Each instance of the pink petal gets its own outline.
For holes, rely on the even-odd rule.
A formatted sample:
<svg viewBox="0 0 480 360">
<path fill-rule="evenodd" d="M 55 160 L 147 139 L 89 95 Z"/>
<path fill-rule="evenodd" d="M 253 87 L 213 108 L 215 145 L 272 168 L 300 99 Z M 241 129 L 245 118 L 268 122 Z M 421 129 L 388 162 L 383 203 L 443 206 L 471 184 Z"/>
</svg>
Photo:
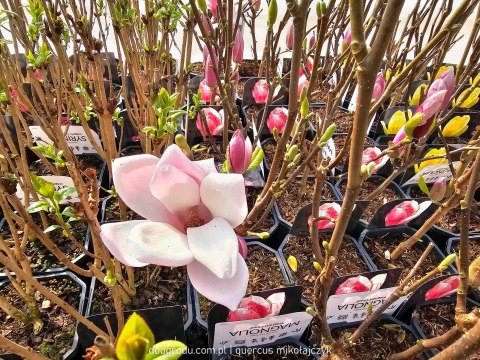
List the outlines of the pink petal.
<svg viewBox="0 0 480 360">
<path fill-rule="evenodd" d="M 182 266 L 191 263 L 194 259 L 192 253 L 189 248 L 186 235 L 180 232 L 168 224 L 156 222 L 147 222 L 134 226 L 128 234 L 128 240 L 130 255 L 142 262 L 163 266 Z"/>
<path fill-rule="evenodd" d="M 328 217 L 333 219 L 337 219 L 341 210 L 341 206 L 337 203 L 323 203 L 319 208 L 319 217 Z M 327 219 L 322 219 L 318 221 L 318 229 L 329 229 L 335 227 L 335 223 Z M 308 220 L 308 224 L 310 228 L 313 226 L 313 217 L 309 216 Z"/>
<path fill-rule="evenodd" d="M 223 123 L 221 114 L 213 108 L 204 108 L 201 110 L 205 116 L 206 126 L 207 124 L 208 130 L 204 126 L 204 123 L 202 122 L 200 114 L 197 115 L 196 125 L 198 129 L 203 136 L 208 136 L 208 132 L 213 136 L 220 135 L 222 131 L 223 127 Z"/>
<path fill-rule="evenodd" d="M 255 84 L 252 91 L 252 95 L 256 103 L 265 103 L 267 99 L 269 90 L 268 84 L 265 79 L 261 79 Z"/>
<path fill-rule="evenodd" d="M 409 217 L 405 210 L 396 206 L 386 215 L 385 220 L 385 224 L 387 227 L 392 226 L 403 224 L 405 219 Z"/>
<path fill-rule="evenodd" d="M 165 206 L 157 199 L 153 196 L 150 190 L 150 182 L 156 166 L 162 161 L 152 155 L 142 154 L 140 155 L 135 155 L 119 158 L 114 161 L 112 169 L 113 173 L 113 182 L 120 197 L 128 207 L 144 218 L 154 221 L 165 222 L 170 224 L 181 230 L 183 226 L 176 216 L 169 212 Z M 166 150 L 168 152 L 171 147 Z"/>
<path fill-rule="evenodd" d="M 192 253 L 196 260 L 206 267 L 216 276 L 222 279 L 231 278 L 235 275 L 237 268 L 238 242 L 237 237 L 230 224 L 224 218 L 214 218 L 208 223 L 198 227 L 192 227 L 187 229 L 188 244 Z"/>
<path fill-rule="evenodd" d="M 280 292 L 270 295 L 267 299 L 271 304 L 271 308 L 269 316 L 275 316 L 279 314 L 284 303 L 285 303 L 286 297 L 285 292 Z"/>
<path fill-rule="evenodd" d="M 288 117 L 288 111 L 286 108 L 280 107 L 281 108 L 276 108 L 272 110 L 267 119 L 267 127 L 269 128 L 270 132 L 273 132 L 273 129 L 276 128 L 279 134 L 282 134 L 286 125 L 286 124 Z"/>
<path fill-rule="evenodd" d="M 262 318 L 260 315 L 253 310 L 249 308 L 237 308 L 236 310 L 230 311 L 227 318 L 227 322 L 233 322 L 237 321 L 250 320 Z"/>
<path fill-rule="evenodd" d="M 149 264 L 140 261 L 133 257 L 130 251 L 128 241 L 128 235 L 133 227 L 137 226 L 144 223 L 150 223 L 146 220 L 131 220 L 133 221 L 117 222 L 102 224 L 100 235 L 103 242 L 115 259 L 128 266 L 137 267 L 147 266 Z"/>
<path fill-rule="evenodd" d="M 457 291 L 459 284 L 459 276 L 451 276 L 444 280 L 439 282 L 426 293 L 425 298 L 426 301 L 440 298 L 448 296 L 453 294 Z"/>
<path fill-rule="evenodd" d="M 243 172 L 244 174 L 247 170 L 250 164 L 251 159 L 253 152 L 253 147 L 250 139 L 247 135 L 245 142 L 245 151 L 244 164 L 244 168 Z"/>
<path fill-rule="evenodd" d="M 351 278 L 349 278 L 340 285 L 337 289 L 335 293 L 336 295 L 354 293 L 369 291 L 372 287 L 371 281 L 367 278 L 361 275 Z"/>
<path fill-rule="evenodd" d="M 210 159 L 198 160 L 193 162 L 197 167 L 201 169 L 204 173 L 206 175 L 213 172 L 213 173 L 217 173 L 217 169 L 214 162 L 214 158 L 208 158 Z"/>
<path fill-rule="evenodd" d="M 241 307 L 245 307 L 257 313 L 262 318 L 267 316 L 270 312 L 271 307 L 271 303 L 267 300 L 260 296 L 251 295 L 243 300 L 242 299 Z"/>
<path fill-rule="evenodd" d="M 236 309 L 241 300 L 245 295 L 248 283 L 248 267 L 240 254 L 237 254 L 237 270 L 235 276 L 229 279 L 222 279 L 217 277 L 198 261 L 194 261 L 187 266 L 188 275 L 192 284 L 197 291 L 210 300 L 223 305 L 232 310 Z"/>
<path fill-rule="evenodd" d="M 246 259 L 248 251 L 248 248 L 245 239 L 241 236 L 237 235 L 238 245 L 239 252 L 241 256 L 245 259 Z"/>
<path fill-rule="evenodd" d="M 228 221 L 233 228 L 241 224 L 247 215 L 248 212 L 246 198 L 244 180 L 243 176 L 239 174 L 229 174 L 211 173 L 205 177 L 200 186 L 200 195 L 202 201 L 210 211 L 213 217 L 221 217 Z"/>
<path fill-rule="evenodd" d="M 244 170 L 245 158 L 245 138 L 241 130 L 237 129 L 234 133 L 229 143 L 228 149 L 229 151 L 229 158 L 232 169 L 233 167 L 233 172 L 240 174 L 243 174 Z"/>
<path fill-rule="evenodd" d="M 309 82 L 306 77 L 307 76 L 303 75 L 299 78 L 298 82 L 298 86 L 297 93 L 298 98 L 300 98 L 302 91 L 304 87 L 308 87 L 309 86 Z"/>
<path fill-rule="evenodd" d="M 436 115 L 441 109 L 446 94 L 446 90 L 441 90 L 426 98 L 420 106 L 414 113 L 422 112 L 423 118 L 422 123 L 418 125 L 422 125 Z"/>
<path fill-rule="evenodd" d="M 156 167 L 154 174 L 151 179 L 150 184 L 150 189 L 152 193 L 170 212 L 180 214 L 199 204 L 200 200 L 199 185 L 193 178 L 171 165 L 161 165 Z"/>
<path fill-rule="evenodd" d="M 167 148 L 162 156 L 158 162 L 157 168 L 163 165 L 171 165 L 175 167 L 191 177 L 199 184 L 203 178 L 207 175 L 202 169 L 202 168 L 196 165 L 196 162 L 192 162 L 183 152 L 176 144 L 172 144 Z M 132 179 L 132 182 L 129 184 L 137 184 L 136 180 Z M 153 176 L 153 170 L 152 173 Z"/>
</svg>

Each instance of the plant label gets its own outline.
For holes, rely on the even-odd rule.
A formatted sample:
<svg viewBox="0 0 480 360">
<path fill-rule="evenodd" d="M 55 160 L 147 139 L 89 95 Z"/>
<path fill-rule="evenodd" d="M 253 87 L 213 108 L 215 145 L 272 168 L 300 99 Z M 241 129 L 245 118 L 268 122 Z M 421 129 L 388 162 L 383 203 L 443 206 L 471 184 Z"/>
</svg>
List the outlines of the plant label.
<svg viewBox="0 0 480 360">
<path fill-rule="evenodd" d="M 87 136 L 85 130 L 82 126 L 78 125 L 70 125 L 66 134 L 65 133 L 67 126 L 62 126 L 62 130 L 65 134 L 65 138 L 71 150 L 75 155 L 84 154 L 88 154 L 97 153 L 97 152 Z M 29 126 L 33 138 L 33 142 L 40 143 L 53 144 L 53 142 L 47 135 L 40 126 Z M 96 132 L 90 129 L 93 138 L 100 148 L 101 144 L 99 136 Z"/>
<path fill-rule="evenodd" d="M 409 185 L 418 184 L 418 180 L 422 175 L 426 183 L 432 183 L 436 181 L 439 177 L 446 177 L 448 181 L 452 176 L 449 165 L 447 164 L 436 164 L 434 165 L 426 166 L 402 185 L 404 187 Z M 452 163 L 454 168 L 459 164 L 459 160 Z"/>
<path fill-rule="evenodd" d="M 348 110 L 352 112 L 354 112 L 356 108 L 356 104 L 358 93 L 358 86 L 356 86 L 353 94 L 352 95 L 350 102 L 348 106 Z"/>
<path fill-rule="evenodd" d="M 55 188 L 55 191 L 68 187 L 74 187 L 73 181 L 70 177 L 66 176 L 58 176 L 49 175 L 45 176 L 39 176 L 42 178 L 54 184 Z M 68 202 L 80 202 L 77 192 L 74 192 L 68 199 L 61 202 L 62 205 Z M 25 195 L 22 189 L 18 183 L 17 188 L 16 195 L 23 204 L 25 200 Z M 33 196 L 30 196 L 30 202 L 34 201 Z M 40 195 L 39 198 L 43 198 Z"/>
<path fill-rule="evenodd" d="M 373 312 L 386 301 L 391 294 L 395 291 L 397 287 L 392 287 L 388 288 L 356 293 L 334 295 L 330 296 L 327 303 L 327 322 L 330 324 L 342 322 L 356 322 L 364 320 L 367 316 L 370 310 Z M 384 313 L 390 315 L 394 313 L 403 303 L 407 297 L 402 297 L 390 305 Z"/>
<path fill-rule="evenodd" d="M 226 353 L 228 348 L 228 350 L 239 347 L 255 347 L 268 345 L 282 340 L 291 339 L 299 340 L 302 335 L 310 324 L 312 317 L 304 311 L 259 319 L 231 322 L 222 322 L 215 325 L 213 348 L 217 350 L 217 353 Z"/>
<path fill-rule="evenodd" d="M 330 161 L 334 160 L 336 156 L 336 152 L 335 145 L 333 138 L 330 138 L 327 142 L 325 146 L 323 147 L 322 152 L 323 157 L 330 160 Z"/>
</svg>

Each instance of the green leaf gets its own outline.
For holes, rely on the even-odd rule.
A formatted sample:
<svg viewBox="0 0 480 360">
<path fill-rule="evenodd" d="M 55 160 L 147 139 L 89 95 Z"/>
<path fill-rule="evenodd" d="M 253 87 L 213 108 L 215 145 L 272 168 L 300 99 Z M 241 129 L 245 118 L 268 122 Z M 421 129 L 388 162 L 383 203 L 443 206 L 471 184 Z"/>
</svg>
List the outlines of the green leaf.
<svg viewBox="0 0 480 360">
<path fill-rule="evenodd" d="M 146 354 L 148 349 L 155 343 L 154 336 L 151 330 L 143 319 L 143 318 L 135 313 L 133 313 L 128 320 L 118 339 L 116 347 L 117 356 L 119 360 L 142 360 Z"/>
<path fill-rule="evenodd" d="M 26 210 L 30 213 L 34 213 L 38 212 L 42 210 L 48 210 L 49 205 L 47 201 L 45 200 L 41 200 L 30 204 L 27 208 Z"/>
<path fill-rule="evenodd" d="M 421 177 L 418 180 L 418 185 L 421 190 L 427 195 L 429 196 L 429 190 L 427 185 L 423 176 L 419 176 Z"/>
<path fill-rule="evenodd" d="M 76 192 L 76 188 L 74 187 L 66 187 L 61 189 L 56 192 L 60 195 L 62 200 L 64 200 L 66 199 Z"/>
<path fill-rule="evenodd" d="M 55 189 L 54 184 L 38 176 L 33 173 L 31 173 L 31 178 L 33 186 L 36 192 L 42 196 L 46 198 L 53 198 L 55 191 Z"/>
<path fill-rule="evenodd" d="M 172 340 L 166 340 L 156 344 L 149 350 L 147 355 L 145 356 L 145 360 L 175 360 L 179 358 L 186 350 L 187 346 L 181 342 Z"/>
<path fill-rule="evenodd" d="M 247 170 L 248 171 L 254 169 L 260 165 L 263 160 L 264 156 L 263 148 L 257 147 L 254 151 L 252 155 L 252 158 L 249 166 Z"/>
<path fill-rule="evenodd" d="M 52 225 L 48 227 L 44 230 L 44 233 L 48 233 L 57 229 L 61 227 L 58 225 Z"/>
</svg>

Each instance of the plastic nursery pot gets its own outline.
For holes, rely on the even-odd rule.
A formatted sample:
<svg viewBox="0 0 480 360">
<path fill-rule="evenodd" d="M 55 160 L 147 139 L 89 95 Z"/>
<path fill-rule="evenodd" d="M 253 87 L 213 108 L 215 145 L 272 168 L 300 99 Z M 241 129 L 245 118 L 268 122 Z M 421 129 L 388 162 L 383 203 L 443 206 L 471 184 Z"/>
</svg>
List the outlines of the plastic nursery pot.
<svg viewBox="0 0 480 360">
<path fill-rule="evenodd" d="M 153 332 L 156 342 L 167 340 L 176 340 L 185 343 L 186 341 L 182 317 L 182 310 L 180 306 L 170 306 L 166 307 L 161 307 L 145 309 L 133 310 L 124 311 L 124 315 L 125 321 L 134 313 L 142 317 Z M 102 330 L 107 332 L 105 321 L 106 316 L 114 334 L 117 334 L 118 329 L 116 313 L 114 313 L 101 314 L 90 316 L 86 316 L 88 320 L 92 322 Z M 84 354 L 86 349 L 93 345 L 96 334 L 82 324 L 78 324 L 77 331 L 79 338 L 79 353 Z"/>
<path fill-rule="evenodd" d="M 391 316 L 384 315 L 363 334 L 361 343 L 356 345 L 356 348 L 360 347 L 364 344 L 372 346 L 372 344 L 369 340 L 382 342 L 377 345 L 382 347 L 388 344 L 395 347 L 394 351 L 390 351 L 391 353 L 405 350 L 416 343 L 419 338 L 412 328 L 408 325 L 398 320 Z M 362 322 L 357 322 L 355 323 L 340 323 L 329 325 L 335 339 L 341 334 L 342 330 L 348 331 L 351 334 Z M 397 339 L 398 330 L 402 330 L 406 333 L 406 338 L 400 344 Z M 373 334 L 373 339 L 366 338 L 369 332 L 378 327 L 380 327 L 382 331 L 377 331 L 377 335 Z M 383 325 L 395 325 L 395 329 L 389 330 Z M 370 351 L 376 351 L 373 347 Z M 424 355 L 422 359 L 428 359 Z M 387 335 L 391 339 L 387 340 Z M 404 342 L 408 339 L 408 343 Z M 358 351 L 357 349 L 352 351 Z"/>
<path fill-rule="evenodd" d="M 394 106 L 395 107 L 388 108 L 381 113 L 376 122 L 376 126 L 372 126 L 371 135 L 376 141 L 380 145 L 388 145 L 388 142 L 394 140 L 394 135 L 385 134 L 381 121 L 385 122 L 387 128 L 390 121 L 393 115 L 398 111 L 404 112 L 407 109 L 412 111 L 412 113 L 415 111 L 416 107 Z"/>
<path fill-rule="evenodd" d="M 49 281 L 56 280 L 69 279 L 78 287 L 79 291 L 78 306 L 76 306 L 76 310 L 83 315 L 85 303 L 86 287 L 85 283 L 74 274 L 68 271 L 54 274 L 35 276 L 35 279 L 42 283 Z M 57 352 L 61 349 L 56 350 L 57 359 L 70 360 L 78 359 L 79 338 L 76 332 L 72 340 L 72 344 L 62 356 Z M 0 359 L 19 360 L 23 358 L 15 354 L 8 353 L 6 354 L 0 354 Z M 68 331 L 68 327 L 72 326 L 72 334 L 75 327 L 78 322 L 73 321 L 71 325 L 63 325 L 63 330 Z M 44 321 L 54 316 L 53 320 L 56 320 L 58 315 L 55 316 L 52 312 L 45 316 L 41 316 Z M 0 289 L 6 286 L 11 282 L 7 279 L 0 283 Z M 74 306 L 73 303 L 73 299 L 68 299 L 70 305 Z M 59 339 L 55 339 L 54 347 Z M 42 309 L 42 304 L 36 304 Z M 45 330 L 49 324 L 45 324 Z M 43 344 L 47 345 L 50 343 L 42 343 Z M 57 295 L 61 298 L 63 296 Z"/>
<path fill-rule="evenodd" d="M 185 289 L 185 296 L 186 304 L 177 304 L 174 306 L 157 306 L 149 308 L 140 308 L 133 305 L 123 312 L 126 313 L 147 311 L 151 311 L 155 312 L 155 309 L 160 309 L 176 307 L 176 306 L 180 307 L 180 318 L 179 322 L 183 324 L 183 328 L 187 328 L 192 323 L 193 319 L 192 290 L 191 285 L 185 270 L 185 280 L 186 284 Z M 102 301 L 106 299 L 96 299 L 95 296 L 99 291 L 98 286 L 105 286 L 95 277 L 92 279 L 89 291 L 87 295 L 87 299 L 85 311 L 85 316 L 93 316 L 101 318 L 102 311 L 95 312 L 95 301 Z M 153 288 L 148 288 L 144 296 L 158 296 Z M 113 317 L 115 317 L 115 312 L 112 310 Z M 113 299 L 110 299 L 112 303 L 113 305 Z M 171 301 L 175 301 L 174 297 Z M 180 305 L 185 305 L 184 307 Z"/>
<path fill-rule="evenodd" d="M 452 297 L 442 298 L 428 301 L 424 301 L 417 303 L 413 311 L 411 319 L 411 327 L 414 332 L 419 339 L 427 339 L 429 338 L 427 329 L 424 328 L 421 323 L 421 317 L 420 313 L 425 309 L 434 307 L 437 305 L 447 305 L 451 304 L 451 314 L 453 315 L 455 311 L 455 307 L 456 297 L 454 296 Z M 443 322 L 448 321 L 446 318 L 441 315 L 437 316 L 433 316 L 427 319 L 433 323 L 437 323 L 437 321 Z M 432 357 L 440 352 L 439 349 L 434 348 L 424 352 L 428 357 L 428 358 Z M 467 307 L 480 307 L 480 304 L 468 298 L 467 299 Z M 454 326 L 454 320 L 452 317 L 451 321 Z M 442 333 L 438 333 L 437 335 L 442 335 Z"/>
<path fill-rule="evenodd" d="M 309 277 L 312 281 L 308 286 L 313 289 L 314 280 L 318 274 L 317 270 L 313 266 L 314 257 L 310 246 L 310 237 L 308 237 L 308 243 L 302 256 L 295 256 L 298 263 L 297 275 L 296 276 L 286 261 L 289 256 L 294 256 L 293 253 L 287 251 L 287 245 L 293 245 L 302 246 L 302 245 L 298 238 L 289 234 L 285 238 L 279 249 L 279 254 L 283 263 L 290 282 L 293 284 L 302 285 L 304 289 L 302 299 L 302 304 L 306 307 L 314 307 L 305 295 L 306 285 L 302 283 L 303 277 Z M 359 246 L 358 242 L 352 236 L 345 234 L 344 237 L 344 241 L 349 241 L 351 244 L 347 244 L 348 252 L 354 251 L 358 254 L 358 259 L 364 266 L 360 272 L 354 270 L 354 273 L 361 273 L 376 270 L 372 267 L 369 259 L 363 247 Z M 326 231 L 320 231 L 320 242 L 322 238 L 322 234 L 328 234 L 328 238 L 331 236 L 332 230 L 328 230 Z M 349 261 L 354 261 L 357 257 L 352 255 Z M 306 269 L 310 270 L 310 273 L 301 271 Z M 309 255 L 305 257 L 305 256 L 308 251 Z M 349 274 L 341 274 L 345 276 Z M 345 257 L 344 260 L 348 260 Z"/>
<path fill-rule="evenodd" d="M 256 242 L 251 242 L 247 244 L 248 249 L 246 261 L 248 267 L 250 265 L 255 265 L 255 271 L 262 271 L 256 266 L 264 264 L 264 266 L 269 268 L 267 269 L 270 280 L 277 276 L 280 283 L 274 285 L 278 288 L 283 286 L 290 285 L 290 281 L 283 263 L 278 252 L 260 242 Z M 195 321 L 201 326 L 206 329 L 208 327 L 206 316 L 214 304 L 199 294 L 192 286 L 193 292 L 195 312 Z M 251 289 L 251 283 L 249 282 L 249 286 L 246 293 L 262 291 L 272 288 L 268 283 L 264 283 L 257 280 L 257 283 L 260 288 Z M 260 256 L 264 254 L 260 254 L 252 258 L 252 251 L 257 251 L 257 250 L 268 254 L 268 256 Z M 275 264 L 277 265 L 278 271 L 274 271 Z M 204 304 L 204 309 L 202 309 L 202 304 Z M 270 263 L 263 263 L 267 261 Z M 267 275 L 267 272 L 263 273 Z M 253 279 L 251 277 L 249 281 Z"/>
<path fill-rule="evenodd" d="M 401 225 L 388 228 L 367 229 L 362 232 L 358 240 L 359 246 L 364 249 L 367 259 L 370 263 L 373 270 L 378 270 L 389 267 L 387 266 L 381 266 L 374 258 L 371 252 L 367 249 L 371 248 L 367 243 L 375 241 L 379 239 L 386 239 L 390 240 L 394 235 L 405 235 L 405 239 L 415 234 L 417 230 L 405 225 Z M 433 249 L 430 254 L 434 259 L 434 264 L 431 265 L 437 267 L 445 257 L 444 253 L 440 249 L 438 245 L 428 236 L 424 235 L 412 248 L 416 248 L 420 249 L 419 256 L 429 244 L 433 242 Z M 455 273 L 455 269 L 450 265 L 445 273 Z M 402 267 L 402 257 L 400 257 L 395 266 Z M 415 263 L 419 257 L 416 256 L 413 262 Z M 393 244 L 391 247 L 394 248 Z"/>
<path fill-rule="evenodd" d="M 265 80 L 265 77 L 252 77 L 246 81 L 244 85 L 243 92 L 242 107 L 253 105 L 263 105 L 266 103 L 257 103 L 253 95 L 253 91 L 255 84 L 261 80 Z M 271 105 L 284 105 L 288 104 L 288 93 L 286 90 L 289 86 L 289 79 L 283 79 L 282 84 L 277 86 L 274 90 L 274 93 Z"/>
</svg>

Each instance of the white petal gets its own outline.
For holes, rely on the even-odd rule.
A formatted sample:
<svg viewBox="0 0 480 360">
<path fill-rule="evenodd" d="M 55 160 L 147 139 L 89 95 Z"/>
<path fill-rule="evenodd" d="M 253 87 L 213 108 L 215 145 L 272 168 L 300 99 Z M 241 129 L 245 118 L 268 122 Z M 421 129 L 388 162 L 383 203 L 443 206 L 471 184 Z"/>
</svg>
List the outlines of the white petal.
<svg viewBox="0 0 480 360">
<path fill-rule="evenodd" d="M 165 165 L 172 165 L 174 166 L 183 172 L 191 176 L 199 185 L 201 181 L 207 174 L 198 166 L 186 156 L 183 152 L 176 144 L 172 144 L 167 148 L 162 156 L 158 162 L 158 166 Z"/>
<path fill-rule="evenodd" d="M 279 292 L 271 295 L 266 299 L 271 302 L 271 310 L 269 316 L 275 316 L 279 314 L 283 305 L 285 302 L 286 296 L 285 292 Z"/>
<path fill-rule="evenodd" d="M 200 195 L 202 201 L 210 211 L 213 217 L 221 217 L 227 220 L 233 228 L 241 224 L 247 215 L 248 211 L 245 190 L 244 179 L 241 174 L 231 174 L 211 173 L 203 179 L 200 188 Z"/>
<path fill-rule="evenodd" d="M 115 188 L 121 198 L 127 206 L 141 216 L 149 220 L 169 223 L 179 229 L 184 228 L 178 219 L 172 214 L 171 214 L 161 202 L 153 196 L 150 190 L 150 181 L 159 159 L 152 155 L 143 154 L 139 155 L 135 155 L 119 158 L 114 161 L 112 169 Z"/>
<path fill-rule="evenodd" d="M 155 171 L 150 182 L 150 189 L 153 195 L 172 213 L 182 213 L 182 212 L 200 204 L 200 199 L 199 186 L 194 179 L 174 166 L 170 165 L 161 165 L 156 167 Z"/>
<path fill-rule="evenodd" d="M 209 158 L 209 159 L 194 161 L 194 164 L 200 168 L 206 175 L 210 173 L 216 173 L 218 172 L 214 162 L 214 158 Z"/>
<path fill-rule="evenodd" d="M 234 277 L 229 279 L 221 279 L 216 276 L 198 261 L 194 261 L 187 266 L 188 275 L 192 284 L 197 291 L 210 300 L 217 303 L 225 306 L 231 310 L 235 310 L 245 295 L 248 283 L 248 268 L 244 260 L 239 253 L 237 255 L 237 271 Z"/>
<path fill-rule="evenodd" d="M 235 233 L 230 224 L 224 218 L 214 218 L 208 223 L 204 225 L 187 229 L 188 244 L 192 253 L 196 260 L 206 267 L 218 277 L 223 279 L 228 278 L 232 278 L 235 274 L 237 270 L 238 241 Z"/>
<path fill-rule="evenodd" d="M 108 223 L 101 225 L 100 235 L 103 242 L 115 259 L 128 266 L 137 267 L 148 265 L 148 263 L 141 262 L 134 257 L 129 250 L 128 241 L 128 235 L 132 228 L 144 223 L 149 223 L 149 221 L 143 220 L 134 220 L 130 221 Z"/>
<path fill-rule="evenodd" d="M 137 259 L 143 262 L 164 266 L 182 266 L 188 264 L 193 261 L 193 256 L 188 246 L 186 235 L 180 232 L 168 224 L 155 222 L 147 222 L 138 225 L 132 228 L 128 235 L 128 242 L 131 255 Z"/>
</svg>

